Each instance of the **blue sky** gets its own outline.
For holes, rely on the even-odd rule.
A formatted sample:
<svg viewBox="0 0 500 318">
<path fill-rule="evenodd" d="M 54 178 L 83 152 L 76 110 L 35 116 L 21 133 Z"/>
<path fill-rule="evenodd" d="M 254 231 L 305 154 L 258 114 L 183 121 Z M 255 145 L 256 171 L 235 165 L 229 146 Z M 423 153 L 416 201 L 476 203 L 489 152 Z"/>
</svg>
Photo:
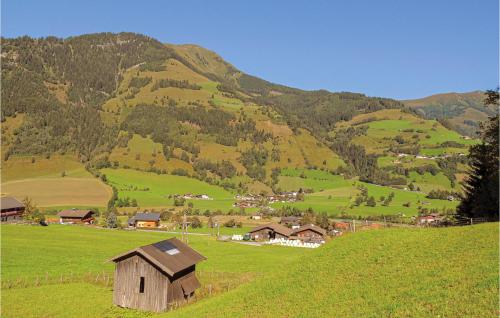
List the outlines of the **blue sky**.
<svg viewBox="0 0 500 318">
<path fill-rule="evenodd" d="M 331 91 L 350 91 L 399 99 L 416 98 L 443 92 L 461 92 L 492 88 L 498 85 L 499 64 L 498 57 L 499 51 L 498 0 L 466 1 L 460 0 L 378 1 L 316 0 L 196 1 L 123 1 L 2 0 L 1 35 L 8 37 L 27 35 L 38 37 L 52 35 L 63 37 L 96 32 L 115 32 L 128 31 L 146 34 L 163 42 L 174 43 L 194 43 L 213 50 L 241 70 L 273 82 L 306 89 L 327 89 Z"/>
</svg>

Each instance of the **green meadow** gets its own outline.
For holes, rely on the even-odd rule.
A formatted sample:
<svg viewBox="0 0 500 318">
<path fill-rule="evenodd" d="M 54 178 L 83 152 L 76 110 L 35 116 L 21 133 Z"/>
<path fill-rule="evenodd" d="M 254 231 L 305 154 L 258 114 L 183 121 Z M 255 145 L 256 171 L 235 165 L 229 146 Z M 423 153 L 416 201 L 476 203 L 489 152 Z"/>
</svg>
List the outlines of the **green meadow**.
<svg viewBox="0 0 500 318">
<path fill-rule="evenodd" d="M 443 200 L 426 199 L 426 194 L 422 192 L 410 191 L 375 185 L 354 180 L 346 180 L 341 176 L 318 170 L 284 169 L 279 179 L 278 186 L 288 191 L 303 189 L 313 189 L 313 193 L 306 194 L 304 200 L 292 203 L 275 203 L 271 205 L 275 208 L 289 206 L 304 210 L 310 208 L 317 212 L 326 212 L 331 215 L 339 215 L 344 214 L 356 216 L 402 215 L 408 217 L 417 215 L 419 206 L 430 209 L 455 208 L 458 202 Z M 437 188 L 445 188 L 447 181 L 449 186 L 449 180 L 441 174 L 435 176 L 427 175 L 421 176 L 413 172 L 411 177 L 415 179 L 415 186 L 422 186 L 426 190 Z M 377 202 L 375 207 L 368 206 L 364 203 L 358 206 L 353 206 L 354 199 L 359 192 L 358 186 L 365 186 L 368 191 L 368 196 L 373 196 Z M 381 198 L 389 196 L 392 191 L 395 196 L 388 206 L 383 206 Z"/>
<path fill-rule="evenodd" d="M 140 207 L 160 207 L 173 206 L 173 198 L 167 198 L 176 194 L 182 195 L 187 193 L 198 194 L 205 194 L 214 200 L 188 200 L 194 204 L 194 208 L 202 210 L 208 209 L 213 210 L 220 209 L 227 210 L 231 208 L 234 201 L 234 195 L 220 187 L 203 182 L 189 177 L 170 175 L 161 175 L 129 169 L 104 169 L 100 171 L 105 174 L 109 183 L 117 188 L 119 198 L 125 198 L 136 199 Z"/>
<path fill-rule="evenodd" d="M 2 245 L 2 317 L 40 317 L 41 313 L 45 317 L 248 317 L 256 314 L 260 317 L 323 317 L 327 316 L 356 317 L 365 316 L 390 317 L 439 317 L 497 317 L 498 263 L 498 222 L 466 227 L 423 229 L 388 229 L 357 232 L 333 240 L 316 250 L 270 246 L 257 247 L 228 242 L 217 242 L 213 237 L 190 235 L 190 245 L 208 258 L 196 268 L 202 284 L 200 295 L 207 285 L 222 282 L 226 287 L 210 297 L 206 296 L 194 303 L 170 312 L 155 314 L 120 308 L 112 306 L 112 278 L 113 264 L 106 262 L 113 256 L 129 249 L 171 237 L 168 233 L 98 229 L 80 226 L 51 225 L 47 227 L 19 225 L 1 225 Z M 108 280 L 94 279 L 97 272 Z M 85 300 L 74 306 L 75 298 Z M 73 278 L 88 277 L 80 280 Z"/>
</svg>

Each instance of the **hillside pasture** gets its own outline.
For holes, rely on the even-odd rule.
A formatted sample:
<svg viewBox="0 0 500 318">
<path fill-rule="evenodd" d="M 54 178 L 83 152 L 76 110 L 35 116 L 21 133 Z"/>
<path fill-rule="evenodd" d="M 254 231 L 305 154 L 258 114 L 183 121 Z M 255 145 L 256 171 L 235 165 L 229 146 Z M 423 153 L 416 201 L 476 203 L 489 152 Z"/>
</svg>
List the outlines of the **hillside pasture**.
<svg viewBox="0 0 500 318">
<path fill-rule="evenodd" d="M 431 209 L 455 208 L 458 202 L 454 201 L 427 199 L 424 192 L 409 191 L 370 184 L 353 180 L 345 180 L 340 176 L 332 175 L 327 172 L 306 170 L 302 172 L 296 168 L 282 171 L 285 176 L 280 176 L 278 185 L 286 190 L 311 189 L 315 192 L 305 195 L 304 201 L 299 201 L 292 203 L 275 203 L 271 205 L 275 208 L 287 206 L 294 207 L 303 210 L 310 208 L 317 212 L 325 212 L 329 214 L 339 216 L 343 214 L 362 217 L 386 215 L 400 215 L 406 217 L 416 216 L 420 207 Z M 371 207 L 363 203 L 358 206 L 354 205 L 354 199 L 360 192 L 358 188 L 361 184 L 368 189 L 368 196 L 373 196 L 376 200 L 376 207 Z M 393 191 L 394 197 L 388 206 L 383 206 L 381 198 L 387 198 Z M 438 184 L 445 183 L 448 179 L 443 176 L 437 176 L 431 181 Z M 420 183 L 416 182 L 416 186 L 424 186 L 427 191 L 429 181 Z M 431 188 L 441 188 L 437 186 Z M 298 174 L 303 176 L 295 176 Z"/>
<path fill-rule="evenodd" d="M 106 185 L 96 178 L 83 178 L 59 177 L 57 178 L 42 178 L 24 179 L 2 183 L 2 194 L 15 197 L 21 199 L 28 197 L 32 199 L 37 206 L 44 207 L 69 206 L 86 206 L 105 207 L 112 194 L 111 188 Z"/>
<path fill-rule="evenodd" d="M 41 156 L 10 156 L 8 161 L 2 161 L 2 182 L 41 177 L 48 178 L 60 178 L 63 172 L 64 172 L 66 176 L 74 178 L 87 178 L 92 177 L 90 173 L 86 171 L 84 165 L 77 160 L 76 156 L 68 155 L 52 155 L 48 158 Z"/>
<path fill-rule="evenodd" d="M 161 175 L 129 169 L 102 169 L 101 172 L 105 174 L 110 184 L 117 188 L 119 198 L 129 197 L 131 199 L 136 199 L 140 207 L 169 207 L 173 206 L 173 198 L 167 198 L 176 194 L 183 195 L 188 193 L 195 194 L 205 194 L 214 200 L 187 200 L 194 204 L 194 208 L 215 210 L 219 209 L 228 210 L 231 208 L 234 201 L 234 195 L 220 187 L 203 182 L 189 177 L 170 175 Z"/>
<path fill-rule="evenodd" d="M 185 317 L 200 316 L 223 317 L 246 317 L 254 315 L 257 309 L 260 317 L 425 317 L 496 317 L 498 305 L 498 223 L 474 226 L 439 229 L 408 229 L 368 231 L 339 238 L 289 266 L 284 270 L 273 275 L 271 279 L 261 279 L 245 287 L 241 287 L 215 298 L 204 300 L 165 316 Z"/>
</svg>

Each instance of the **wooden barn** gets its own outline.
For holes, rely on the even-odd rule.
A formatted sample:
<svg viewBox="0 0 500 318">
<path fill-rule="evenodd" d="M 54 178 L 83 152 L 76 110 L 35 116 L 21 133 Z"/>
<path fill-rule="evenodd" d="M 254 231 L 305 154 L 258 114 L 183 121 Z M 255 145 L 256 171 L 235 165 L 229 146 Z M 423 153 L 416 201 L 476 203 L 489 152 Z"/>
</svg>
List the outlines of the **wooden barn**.
<svg viewBox="0 0 500 318">
<path fill-rule="evenodd" d="M 195 265 L 206 258 L 176 238 L 172 238 L 149 245 L 143 246 L 114 257 L 112 261 L 116 264 L 114 277 L 113 304 L 123 307 L 159 312 L 166 310 L 170 304 L 188 301 L 194 294 L 195 290 L 201 286 L 195 275 Z"/>
<path fill-rule="evenodd" d="M 319 242 L 324 241 L 325 238 L 327 234 L 326 230 L 318 226 L 312 224 L 308 224 L 302 226 L 298 229 L 293 232 L 292 235 L 297 237 L 298 239 L 309 242 Z"/>
<path fill-rule="evenodd" d="M 0 197 L 1 215 L 1 222 L 7 222 L 18 221 L 22 219 L 22 216 L 25 210 L 25 205 L 13 197 Z"/>
<path fill-rule="evenodd" d="M 95 221 L 95 217 L 94 219 L 95 212 L 91 210 L 90 210 L 69 209 L 71 210 L 64 210 L 58 213 L 57 216 L 59 217 L 59 221 L 62 225 L 64 223 L 75 224 L 93 224 Z"/>
<path fill-rule="evenodd" d="M 250 235 L 253 240 L 267 240 L 277 238 L 289 238 L 293 231 L 290 229 L 282 225 L 274 223 L 267 224 L 256 227 L 249 232 Z"/>
<path fill-rule="evenodd" d="M 128 225 L 132 227 L 138 227 L 155 228 L 159 226 L 160 224 L 160 213 L 144 213 L 140 212 L 128 220 Z"/>
</svg>

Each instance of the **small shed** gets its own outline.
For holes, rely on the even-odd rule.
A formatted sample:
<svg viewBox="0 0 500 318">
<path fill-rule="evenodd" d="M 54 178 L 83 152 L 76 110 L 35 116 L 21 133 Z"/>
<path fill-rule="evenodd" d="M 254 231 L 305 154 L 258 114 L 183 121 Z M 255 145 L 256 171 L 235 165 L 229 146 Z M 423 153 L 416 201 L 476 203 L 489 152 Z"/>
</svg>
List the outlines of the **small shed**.
<svg viewBox="0 0 500 318">
<path fill-rule="evenodd" d="M 274 223 L 270 223 L 264 225 L 258 226 L 253 229 L 249 233 L 253 240 L 266 240 L 278 238 L 289 238 L 293 231 L 290 229 L 282 225 Z"/>
<path fill-rule="evenodd" d="M 155 228 L 159 226 L 160 224 L 160 213 L 148 213 L 140 212 L 128 220 L 128 225 L 132 227 L 138 227 Z"/>
<path fill-rule="evenodd" d="M 1 222 L 17 221 L 22 219 L 22 215 L 25 210 L 25 205 L 13 197 L 0 197 L 1 215 Z"/>
<path fill-rule="evenodd" d="M 195 265 L 206 258 L 176 238 L 166 240 L 134 249 L 113 258 L 112 261 L 116 264 L 114 277 L 113 304 L 123 307 L 159 312 L 166 310 L 170 304 L 188 301 L 194 294 L 195 290 L 201 286 L 195 275 Z"/>
<path fill-rule="evenodd" d="M 292 235 L 297 236 L 299 240 L 300 239 L 306 241 L 317 242 L 324 241 L 324 239 L 327 234 L 326 230 L 318 226 L 312 224 L 308 224 L 302 226 L 298 229 L 294 231 Z"/>
<path fill-rule="evenodd" d="M 78 209 L 71 209 L 69 210 L 64 210 L 58 213 L 57 216 L 59 217 L 59 221 L 61 224 L 65 223 L 92 224 L 93 224 L 95 220 L 94 216 L 95 212 L 91 210 L 86 209 L 82 210 Z"/>
</svg>

